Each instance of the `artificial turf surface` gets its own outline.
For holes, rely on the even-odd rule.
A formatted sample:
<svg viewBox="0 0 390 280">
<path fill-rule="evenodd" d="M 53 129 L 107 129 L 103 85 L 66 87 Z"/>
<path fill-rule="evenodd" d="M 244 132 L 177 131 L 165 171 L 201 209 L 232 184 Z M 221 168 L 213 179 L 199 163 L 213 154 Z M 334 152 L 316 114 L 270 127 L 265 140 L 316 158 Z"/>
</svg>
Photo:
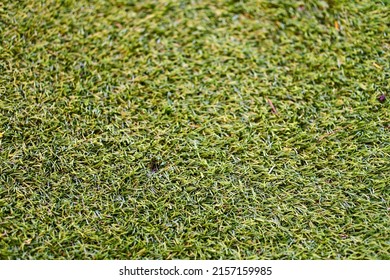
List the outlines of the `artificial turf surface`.
<svg viewBox="0 0 390 280">
<path fill-rule="evenodd" d="M 390 259 L 390 194 L 389 187 L 390 151 L 389 144 L 390 2 L 369 0 L 353 1 L 195 1 L 140 1 L 120 0 L 8 1 L 0 2 L 0 259 Z"/>
</svg>

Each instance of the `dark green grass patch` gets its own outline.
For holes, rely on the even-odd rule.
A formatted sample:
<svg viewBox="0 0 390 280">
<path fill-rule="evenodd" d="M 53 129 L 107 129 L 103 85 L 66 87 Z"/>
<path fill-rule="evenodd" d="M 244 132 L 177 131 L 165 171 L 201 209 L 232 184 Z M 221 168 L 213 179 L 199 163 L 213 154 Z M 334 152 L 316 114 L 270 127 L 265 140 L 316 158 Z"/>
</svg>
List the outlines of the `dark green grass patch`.
<svg viewBox="0 0 390 280">
<path fill-rule="evenodd" d="M 283 1 L 132 1 L 128 0 L 58 1 L 1 1 L 0 6 L 0 259 L 390 259 L 390 149 L 389 143 L 390 1 Z"/>
</svg>

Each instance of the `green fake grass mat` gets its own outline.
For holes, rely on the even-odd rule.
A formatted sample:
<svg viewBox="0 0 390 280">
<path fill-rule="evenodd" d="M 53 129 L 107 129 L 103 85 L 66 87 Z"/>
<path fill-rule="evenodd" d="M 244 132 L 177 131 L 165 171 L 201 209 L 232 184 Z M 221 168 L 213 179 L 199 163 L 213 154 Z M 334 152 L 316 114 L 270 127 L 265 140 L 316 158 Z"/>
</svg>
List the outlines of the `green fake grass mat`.
<svg viewBox="0 0 390 280">
<path fill-rule="evenodd" d="M 0 2 L 0 259 L 390 259 L 390 144 L 389 86 L 390 74 L 390 2 L 369 0 L 351 1 L 289 1 L 285 0 L 231 1 L 141 1 L 119 0 L 7 1 Z"/>
</svg>

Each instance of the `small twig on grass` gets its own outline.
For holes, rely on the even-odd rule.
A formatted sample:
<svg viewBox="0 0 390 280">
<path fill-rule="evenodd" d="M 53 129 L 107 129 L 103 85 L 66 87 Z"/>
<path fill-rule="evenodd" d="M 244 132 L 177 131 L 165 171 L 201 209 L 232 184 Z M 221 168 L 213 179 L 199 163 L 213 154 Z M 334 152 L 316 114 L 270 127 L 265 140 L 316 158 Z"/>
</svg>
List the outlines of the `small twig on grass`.
<svg viewBox="0 0 390 280">
<path fill-rule="evenodd" d="M 271 100 L 267 98 L 267 101 L 271 107 L 273 113 L 277 115 L 278 113 L 276 109 Z"/>
<path fill-rule="evenodd" d="M 340 31 L 340 26 L 338 22 L 339 21 L 334 21 L 334 25 L 336 30 L 339 31 Z"/>
</svg>

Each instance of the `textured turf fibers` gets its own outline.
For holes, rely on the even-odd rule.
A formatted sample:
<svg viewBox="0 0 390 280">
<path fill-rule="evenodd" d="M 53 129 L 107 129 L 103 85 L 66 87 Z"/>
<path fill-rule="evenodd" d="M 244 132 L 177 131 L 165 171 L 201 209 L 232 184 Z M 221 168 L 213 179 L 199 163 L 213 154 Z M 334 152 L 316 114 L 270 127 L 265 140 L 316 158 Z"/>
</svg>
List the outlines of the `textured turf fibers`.
<svg viewBox="0 0 390 280">
<path fill-rule="evenodd" d="M 390 259 L 390 147 L 389 81 L 390 67 L 390 2 L 369 0 L 351 1 L 289 1 L 285 0 L 221 1 L 184 0 L 180 1 L 83 0 L 71 1 L 4 1 L 0 2 L 0 259 Z"/>
</svg>

